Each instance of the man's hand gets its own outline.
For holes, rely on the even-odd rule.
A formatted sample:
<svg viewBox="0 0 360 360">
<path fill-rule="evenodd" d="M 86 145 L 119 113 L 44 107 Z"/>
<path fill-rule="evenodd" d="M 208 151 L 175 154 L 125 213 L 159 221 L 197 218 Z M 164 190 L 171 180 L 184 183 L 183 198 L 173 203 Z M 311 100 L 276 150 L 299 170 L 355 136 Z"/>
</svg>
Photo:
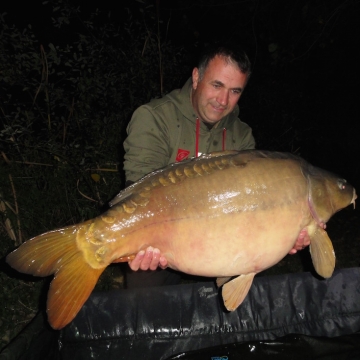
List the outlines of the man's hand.
<svg viewBox="0 0 360 360">
<path fill-rule="evenodd" d="M 133 271 L 142 270 L 155 270 L 159 267 L 165 269 L 168 264 L 166 258 L 160 254 L 160 250 L 156 248 L 150 246 L 146 250 L 142 250 L 136 255 L 134 259 L 128 262 L 130 267 Z"/>
<path fill-rule="evenodd" d="M 310 239 L 308 234 L 307 229 L 303 229 L 300 233 L 296 242 L 294 246 L 290 251 L 289 254 L 292 254 L 290 255 L 297 253 L 298 250 L 301 250 L 305 248 L 306 246 L 310 245 Z"/>
</svg>

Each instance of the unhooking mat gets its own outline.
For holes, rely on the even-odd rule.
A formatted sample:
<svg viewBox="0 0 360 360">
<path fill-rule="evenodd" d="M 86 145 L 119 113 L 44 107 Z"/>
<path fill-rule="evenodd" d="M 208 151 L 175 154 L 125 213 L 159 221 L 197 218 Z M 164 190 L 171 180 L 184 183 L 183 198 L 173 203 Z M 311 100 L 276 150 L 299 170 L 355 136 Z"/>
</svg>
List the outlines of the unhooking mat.
<svg viewBox="0 0 360 360">
<path fill-rule="evenodd" d="M 46 359 L 45 349 L 49 341 L 53 343 L 48 359 L 107 359 L 131 360 L 192 359 L 227 360 L 238 359 L 305 359 L 343 359 L 349 360 L 360 359 L 360 268 L 336 270 L 333 276 L 326 280 L 317 278 L 309 273 L 256 277 L 248 296 L 240 307 L 234 312 L 226 312 L 218 290 L 212 281 L 171 286 L 93 293 L 72 323 L 59 332 L 43 331 L 26 330 L 38 334 L 17 359 L 28 360 L 39 359 L 36 354 L 43 349 L 41 358 Z M 15 359 L 15 357 L 2 357 L 20 350 L 16 340 L 0 355 L 0 359 Z M 38 339 L 46 334 L 47 340 Z M 49 332 L 54 336 L 50 340 Z"/>
</svg>

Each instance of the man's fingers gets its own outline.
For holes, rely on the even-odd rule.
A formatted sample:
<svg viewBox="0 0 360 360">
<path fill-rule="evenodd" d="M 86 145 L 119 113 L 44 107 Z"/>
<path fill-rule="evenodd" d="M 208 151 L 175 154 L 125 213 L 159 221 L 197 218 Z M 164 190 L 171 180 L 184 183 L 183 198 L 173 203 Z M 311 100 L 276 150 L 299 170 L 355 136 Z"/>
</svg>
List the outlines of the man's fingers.
<svg viewBox="0 0 360 360">
<path fill-rule="evenodd" d="M 141 260 L 140 269 L 143 270 L 147 270 L 149 269 L 152 262 L 153 256 L 153 250 L 154 250 L 151 246 L 146 249 L 144 257 L 142 261 Z"/>
<path fill-rule="evenodd" d="M 152 270 L 156 270 L 159 264 L 160 253 L 159 249 L 154 249 L 152 253 L 152 257 L 151 261 L 149 265 L 149 269 Z"/>
<path fill-rule="evenodd" d="M 296 247 L 299 251 L 300 250 L 310 245 L 310 238 L 308 234 L 307 229 L 303 229 L 299 234 L 296 244 Z"/>
<path fill-rule="evenodd" d="M 156 270 L 159 266 L 163 269 L 167 268 L 168 263 L 165 257 L 162 256 L 159 249 L 149 246 L 146 250 L 142 250 L 137 254 L 133 260 L 128 262 L 130 267 L 133 271 L 142 270 Z"/>
<path fill-rule="evenodd" d="M 159 267 L 163 269 L 167 268 L 168 264 L 167 260 L 164 256 L 160 256 L 159 263 Z"/>
<path fill-rule="evenodd" d="M 300 232 L 295 244 L 294 245 L 293 249 L 290 250 L 289 253 L 291 255 L 295 254 L 298 250 L 301 250 L 310 245 L 310 238 L 308 234 L 307 229 L 304 229 Z"/>
<path fill-rule="evenodd" d="M 134 259 L 128 262 L 129 265 L 132 270 L 135 271 L 139 270 L 141 263 L 145 255 L 145 251 L 143 250 L 142 250 L 138 253 L 137 253 Z"/>
</svg>

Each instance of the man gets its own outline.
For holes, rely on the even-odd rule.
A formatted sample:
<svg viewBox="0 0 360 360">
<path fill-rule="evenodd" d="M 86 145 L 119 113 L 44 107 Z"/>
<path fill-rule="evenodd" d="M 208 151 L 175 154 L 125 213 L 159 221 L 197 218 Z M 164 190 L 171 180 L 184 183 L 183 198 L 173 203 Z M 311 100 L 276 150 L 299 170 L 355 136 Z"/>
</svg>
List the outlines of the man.
<svg viewBox="0 0 360 360">
<path fill-rule="evenodd" d="M 177 89 L 160 99 L 153 100 L 149 103 L 140 107 L 135 111 L 127 129 L 128 136 L 124 142 L 125 156 L 124 167 L 126 178 L 126 187 L 146 174 L 171 163 L 214 151 L 255 149 L 255 143 L 251 128 L 238 118 L 239 112 L 238 102 L 247 84 L 251 70 L 251 64 L 246 54 L 242 51 L 221 46 L 212 48 L 203 54 L 197 67 L 193 69 L 192 76 L 185 84 L 182 89 Z M 164 271 L 159 270 L 142 274 L 131 272 L 127 273 L 127 286 L 131 287 L 179 283 L 180 279 L 180 274 L 168 270 Z M 131 270 L 154 270 L 158 268 L 165 268 L 167 264 L 166 259 L 162 257 L 159 250 L 150 247 L 145 251 L 139 252 L 133 261 L 129 262 Z M 294 253 L 310 243 L 306 232 L 301 232 L 300 236 L 290 253 Z"/>
</svg>

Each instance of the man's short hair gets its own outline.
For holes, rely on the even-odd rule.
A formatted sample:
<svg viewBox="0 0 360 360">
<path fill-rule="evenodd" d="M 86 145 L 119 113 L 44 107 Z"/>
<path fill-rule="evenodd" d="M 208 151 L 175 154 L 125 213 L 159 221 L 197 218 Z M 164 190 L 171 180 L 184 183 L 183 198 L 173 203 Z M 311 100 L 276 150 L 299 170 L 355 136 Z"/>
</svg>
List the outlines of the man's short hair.
<svg viewBox="0 0 360 360">
<path fill-rule="evenodd" d="M 211 60 L 213 60 L 216 56 L 220 56 L 224 58 L 229 64 L 235 64 L 239 68 L 242 73 L 247 74 L 248 79 L 251 73 L 251 63 L 247 55 L 243 49 L 236 45 L 218 45 L 216 44 L 208 46 L 203 50 L 198 62 L 199 75 L 201 79 L 205 71 Z"/>
</svg>

